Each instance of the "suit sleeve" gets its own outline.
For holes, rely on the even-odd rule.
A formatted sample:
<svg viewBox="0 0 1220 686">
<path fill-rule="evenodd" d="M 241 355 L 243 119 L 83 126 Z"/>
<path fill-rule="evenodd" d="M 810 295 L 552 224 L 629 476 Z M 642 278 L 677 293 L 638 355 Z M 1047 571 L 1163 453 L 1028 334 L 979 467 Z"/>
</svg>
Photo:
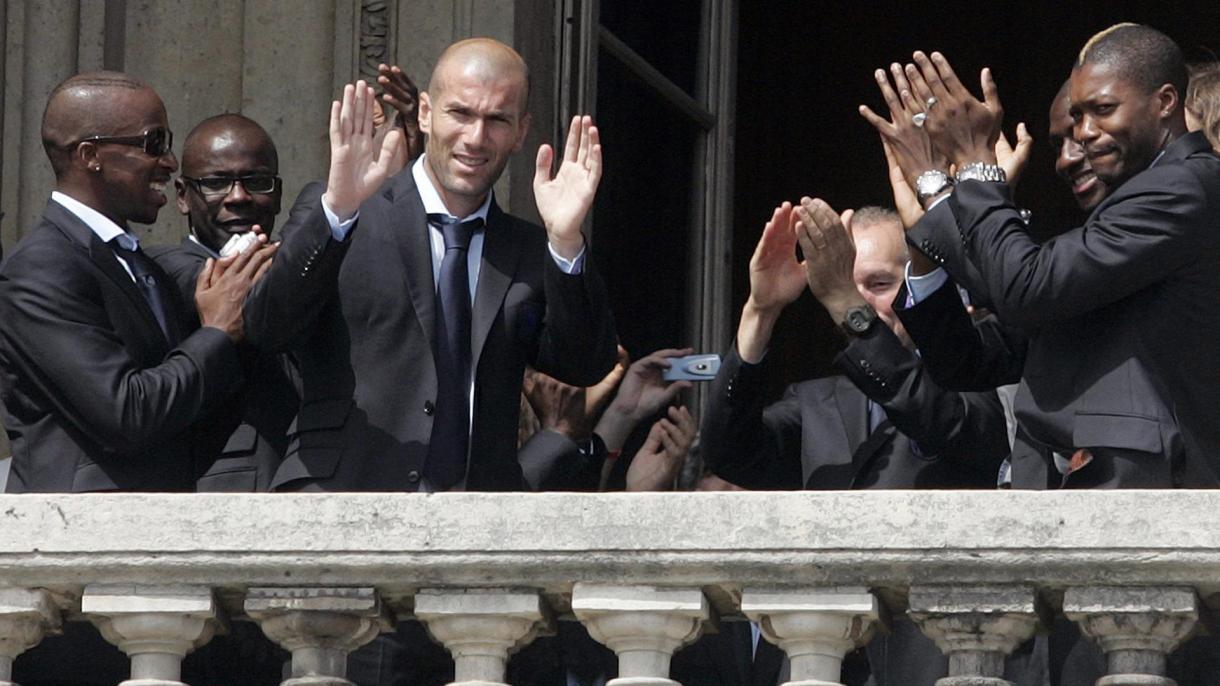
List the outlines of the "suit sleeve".
<svg viewBox="0 0 1220 686">
<path fill-rule="evenodd" d="M 1022 375 L 1028 338 L 1020 330 L 1002 324 L 992 315 L 976 323 L 966 311 L 952 282 L 946 282 L 930 296 L 910 307 L 906 307 L 907 295 L 905 285 L 898 293 L 893 308 L 919 351 L 920 359 L 932 379 L 942 388 L 958 391 L 984 391 L 1019 381 Z"/>
<path fill-rule="evenodd" d="M 700 443 L 704 461 L 709 469 L 722 478 L 744 488 L 760 490 L 798 489 L 802 487 L 801 458 L 801 412 L 794 389 L 790 387 L 781 400 L 765 408 L 762 393 L 763 371 L 760 365 L 747 364 L 738 356 L 735 343 L 727 354 L 713 383 L 702 423 Z"/>
<path fill-rule="evenodd" d="M 886 326 L 874 326 L 867 335 L 854 339 L 836 358 L 835 363 L 867 397 L 882 406 L 887 416 L 897 429 L 917 444 L 924 455 L 950 459 L 963 468 L 994 476 L 1010 450 L 1004 409 L 994 390 L 983 392 L 962 392 L 946 391 L 934 382 L 926 372 L 920 357 L 904 347 L 894 333 Z"/>
<path fill-rule="evenodd" d="M 968 291 L 974 304 L 981 307 L 992 308 L 992 299 L 986 282 L 975 264 L 968 259 L 951 207 L 947 199 L 940 202 L 925 214 L 906 234 L 907 243 L 914 249 L 919 250 L 945 270 L 954 281 Z"/>
<path fill-rule="evenodd" d="M 597 491 L 605 455 L 585 455 L 573 440 L 553 430 L 543 429 L 531 436 L 519 450 L 518 457 L 527 487 L 532 491 Z"/>
<path fill-rule="evenodd" d="M 155 367 L 141 368 L 112 326 L 95 282 L 79 269 L 65 268 L 63 252 L 32 246 L 0 282 L 0 321 L 5 322 L 0 339 L 9 362 L 57 411 L 90 440 L 118 453 L 150 449 L 188 427 L 208 407 L 237 388 L 244 379 L 237 348 L 218 328 L 203 328 L 188 336 Z"/>
<path fill-rule="evenodd" d="M 1039 244 L 1028 234 L 1005 184 L 964 181 L 948 199 L 967 255 L 985 279 L 994 309 L 1005 322 L 1027 328 L 1054 324 L 1121 299 L 1175 273 L 1195 259 L 1214 232 L 1206 195 L 1199 180 L 1183 165 L 1167 164 L 1149 169 L 1119 188 L 1085 225 Z"/>
<path fill-rule="evenodd" d="M 587 387 L 599 383 L 615 365 L 617 348 L 615 328 L 604 283 L 593 266 L 591 257 L 586 253 L 584 268 L 580 274 L 565 274 L 547 252 L 544 260 L 543 275 L 546 309 L 537 355 L 533 365 L 536 369 L 570 385 Z"/>
<path fill-rule="evenodd" d="M 302 340 L 303 334 L 311 329 L 320 313 L 336 294 L 339 271 L 348 243 L 334 240 L 320 200 L 325 188 L 323 184 L 315 182 L 306 186 L 299 196 L 282 231 L 282 243 L 267 274 L 251 290 L 247 297 L 243 316 L 247 341 L 261 350 L 275 352 L 287 351 Z"/>
</svg>

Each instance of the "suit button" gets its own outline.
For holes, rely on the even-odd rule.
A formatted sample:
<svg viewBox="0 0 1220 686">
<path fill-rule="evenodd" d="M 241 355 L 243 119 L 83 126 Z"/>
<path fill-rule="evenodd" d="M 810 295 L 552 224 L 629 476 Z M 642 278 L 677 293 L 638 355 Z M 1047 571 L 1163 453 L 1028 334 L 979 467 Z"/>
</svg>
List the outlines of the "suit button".
<svg viewBox="0 0 1220 686">
<path fill-rule="evenodd" d="M 434 415 L 435 409 L 435 405 L 431 400 L 427 400 L 424 404 L 423 409 L 425 415 L 430 416 Z"/>
<path fill-rule="evenodd" d="M 407 479 L 409 483 L 414 484 L 418 483 L 421 479 L 420 473 L 416 470 L 410 470 L 407 474 Z"/>
</svg>

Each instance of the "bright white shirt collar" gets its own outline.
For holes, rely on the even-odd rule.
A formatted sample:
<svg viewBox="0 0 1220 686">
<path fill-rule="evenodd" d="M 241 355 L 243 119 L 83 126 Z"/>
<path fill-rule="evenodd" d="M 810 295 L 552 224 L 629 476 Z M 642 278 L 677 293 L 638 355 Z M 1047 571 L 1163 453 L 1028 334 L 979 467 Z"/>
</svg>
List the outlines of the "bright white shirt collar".
<svg viewBox="0 0 1220 686">
<path fill-rule="evenodd" d="M 187 238 L 194 243 L 202 248 L 210 254 L 213 258 L 220 258 L 219 253 L 208 246 L 204 244 L 193 234 L 188 234 Z"/>
<path fill-rule="evenodd" d="M 58 203 L 87 225 L 103 242 L 107 243 L 117 238 L 122 247 L 130 251 L 138 250 L 139 240 L 135 234 L 126 231 L 98 211 L 60 191 L 53 191 L 50 198 Z"/>
<path fill-rule="evenodd" d="M 425 166 L 427 158 L 425 154 L 419 158 L 412 168 L 412 173 L 426 214 L 442 214 L 454 216 L 447 208 L 427 173 Z M 475 212 L 468 216 L 459 218 L 464 221 L 474 218 L 481 218 L 486 223 L 493 194 L 490 190 L 483 203 Z"/>
</svg>

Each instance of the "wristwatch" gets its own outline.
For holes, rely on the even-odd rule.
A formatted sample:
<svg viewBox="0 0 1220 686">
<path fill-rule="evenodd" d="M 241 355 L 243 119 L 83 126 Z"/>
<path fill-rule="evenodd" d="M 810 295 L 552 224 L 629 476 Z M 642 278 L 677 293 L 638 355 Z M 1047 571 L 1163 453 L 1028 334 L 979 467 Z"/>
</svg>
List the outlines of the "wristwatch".
<svg viewBox="0 0 1220 686">
<path fill-rule="evenodd" d="M 869 332 L 878 319 L 876 311 L 867 303 L 850 308 L 839 325 L 848 336 L 859 337 Z"/>
<path fill-rule="evenodd" d="M 975 180 L 989 182 L 1006 183 L 1006 174 L 1001 166 L 993 164 L 988 164 L 981 162 L 973 162 L 962 166 L 956 173 L 956 180 L 958 183 L 968 180 Z"/>
<path fill-rule="evenodd" d="M 922 207 L 929 200 L 953 185 L 953 181 L 945 171 L 935 170 L 924 171 L 917 179 L 916 184 L 917 199 Z"/>
</svg>

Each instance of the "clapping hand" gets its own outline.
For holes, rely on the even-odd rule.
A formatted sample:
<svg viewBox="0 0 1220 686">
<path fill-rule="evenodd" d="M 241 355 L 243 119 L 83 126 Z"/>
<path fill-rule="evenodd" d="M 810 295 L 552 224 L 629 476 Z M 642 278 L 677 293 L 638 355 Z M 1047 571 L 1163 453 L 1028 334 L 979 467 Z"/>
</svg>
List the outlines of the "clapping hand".
<svg viewBox="0 0 1220 686">
<path fill-rule="evenodd" d="M 855 247 L 850 232 L 853 209 L 838 215 L 823 200 L 805 197 L 795 211 L 798 220 L 796 234 L 805 258 L 807 281 L 811 292 L 827 310 L 834 321 L 841 321 L 849 309 L 864 302 L 854 282 Z"/>
<path fill-rule="evenodd" d="M 925 129 L 935 148 L 960 170 L 966 164 L 977 162 L 996 164 L 995 146 L 1000 133 L 1003 115 L 996 85 L 989 69 L 983 69 L 979 78 L 984 99 L 980 101 L 966 89 L 942 54 L 933 51 L 930 58 L 922 52 L 916 51 L 913 56 L 915 64 L 908 64 L 905 71 L 913 92 L 918 98 L 928 103 Z"/>
<path fill-rule="evenodd" d="M 926 105 L 916 100 L 901 66 L 895 63 L 890 66 L 890 77 L 884 70 L 878 69 L 874 72 L 874 77 L 890 112 L 890 120 L 883 119 L 864 104 L 859 107 L 860 114 L 880 133 L 884 145 L 888 146 L 888 153 L 901 170 L 907 185 L 914 190 L 918 176 L 927 171 L 948 171 L 948 160 L 935 149 L 924 127 L 931 113 L 925 112 Z M 894 81 L 891 87 L 890 78 Z"/>
<path fill-rule="evenodd" d="M 995 151 L 997 163 L 1004 169 L 1007 182 L 1011 188 L 1015 188 L 1029 159 L 1032 150 L 1033 140 L 1024 123 L 1019 123 L 1016 130 L 1016 143 L 1015 147 L 1009 142 L 1006 136 L 1001 132 L 995 143 Z"/>
<path fill-rule="evenodd" d="M 602 154 L 598 131 L 589 116 L 576 116 L 571 122 L 562 160 L 558 171 L 552 177 L 553 148 L 546 144 L 540 146 L 536 161 L 536 171 L 533 184 L 537 206 L 552 246 L 558 254 L 568 259 L 574 259 L 584 246 L 581 226 L 593 202 L 602 171 Z"/>
<path fill-rule="evenodd" d="M 378 68 L 378 82 L 383 90 L 382 101 L 396 110 L 398 114 L 397 122 L 405 133 L 405 158 L 408 162 L 417 158 L 424 153 L 424 138 L 419 128 L 418 114 L 419 92 L 415 84 L 400 67 L 380 64 Z"/>
<path fill-rule="evenodd" d="M 379 150 L 374 146 L 373 106 L 375 97 L 374 90 L 363 81 L 345 86 L 342 100 L 332 102 L 330 122 L 331 159 L 327 188 L 322 200 L 342 221 L 351 218 L 365 200 L 373 195 L 393 170 L 402 168 L 403 133 L 397 130 L 386 133 Z"/>
</svg>

